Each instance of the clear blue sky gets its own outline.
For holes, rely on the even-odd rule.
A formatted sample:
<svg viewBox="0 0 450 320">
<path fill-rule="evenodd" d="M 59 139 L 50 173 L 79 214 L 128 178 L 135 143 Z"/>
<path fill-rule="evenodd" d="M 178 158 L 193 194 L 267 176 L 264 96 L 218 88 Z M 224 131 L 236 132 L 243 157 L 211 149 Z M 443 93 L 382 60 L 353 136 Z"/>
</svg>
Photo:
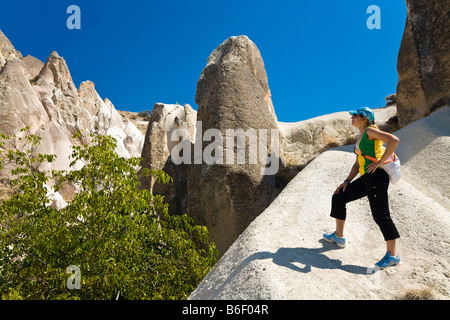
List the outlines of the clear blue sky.
<svg viewBox="0 0 450 320">
<path fill-rule="evenodd" d="M 55 0 L 32 1 L 0 0 L 0 28 L 23 55 L 29 54 L 45 62 L 53 49 L 66 60 L 76 86 L 87 79 L 93 81 L 101 97 L 110 99 L 117 109 L 133 111 L 151 110 L 155 102 L 189 104 L 196 110 L 195 97 L 196 85 L 207 58 L 214 49 L 230 36 L 246 35 L 258 46 L 264 61 L 278 121 L 291 122 L 303 120 L 324 114 L 366 106 L 382 107 L 388 94 L 395 93 L 398 79 L 396 67 L 397 57 L 406 18 L 406 5 L 404 0 L 379 0 L 265 1 L 231 0 L 225 1 L 203 0 L 175 1 L 161 0 L 157 1 Z M 65 26 L 70 14 L 66 13 L 67 7 L 74 4 L 81 8 L 81 30 L 70 30 Z M 371 15 L 365 12 L 370 5 L 377 5 L 381 10 L 381 29 L 367 29 L 366 22 Z"/>
</svg>

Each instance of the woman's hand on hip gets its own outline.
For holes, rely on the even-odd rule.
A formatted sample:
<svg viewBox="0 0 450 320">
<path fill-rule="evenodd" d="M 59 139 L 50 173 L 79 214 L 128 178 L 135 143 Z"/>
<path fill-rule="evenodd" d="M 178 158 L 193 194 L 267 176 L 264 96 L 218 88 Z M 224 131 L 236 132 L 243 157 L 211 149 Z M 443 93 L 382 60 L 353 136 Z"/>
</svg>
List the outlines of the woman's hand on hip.
<svg viewBox="0 0 450 320">
<path fill-rule="evenodd" d="M 375 172 L 376 169 L 382 166 L 382 163 L 379 161 L 375 162 L 373 162 L 368 165 L 367 168 L 367 173 L 371 173 Z"/>
</svg>

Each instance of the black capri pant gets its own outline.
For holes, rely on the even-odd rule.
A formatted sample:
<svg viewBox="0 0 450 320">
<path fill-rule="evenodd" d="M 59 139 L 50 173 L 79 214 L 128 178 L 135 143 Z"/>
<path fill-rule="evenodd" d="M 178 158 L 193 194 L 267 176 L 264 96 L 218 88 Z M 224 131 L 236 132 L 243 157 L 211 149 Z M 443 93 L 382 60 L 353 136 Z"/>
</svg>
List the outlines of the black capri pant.
<svg viewBox="0 0 450 320">
<path fill-rule="evenodd" d="M 390 216 L 388 200 L 388 195 L 389 177 L 385 170 L 379 168 L 373 173 L 367 173 L 349 184 L 344 192 L 342 188 L 338 194 L 334 194 L 332 198 L 332 202 L 331 217 L 343 220 L 346 220 L 346 203 L 368 196 L 369 201 L 372 214 L 374 220 L 380 228 L 384 238 L 386 241 L 396 239 L 400 237 L 395 225 Z"/>
</svg>

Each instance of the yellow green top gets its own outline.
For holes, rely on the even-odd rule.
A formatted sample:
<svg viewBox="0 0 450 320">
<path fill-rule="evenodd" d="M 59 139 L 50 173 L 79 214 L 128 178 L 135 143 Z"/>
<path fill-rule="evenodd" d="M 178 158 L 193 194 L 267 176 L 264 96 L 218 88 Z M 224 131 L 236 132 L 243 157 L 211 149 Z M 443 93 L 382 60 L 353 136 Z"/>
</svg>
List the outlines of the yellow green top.
<svg viewBox="0 0 450 320">
<path fill-rule="evenodd" d="M 368 156 L 368 157 L 378 161 L 380 160 L 384 153 L 384 148 L 382 140 L 369 140 L 367 134 L 367 129 L 375 126 L 370 126 L 365 130 L 360 140 L 356 142 L 355 149 L 355 153 L 358 154 L 359 170 L 360 176 L 364 175 L 367 171 L 367 166 L 374 161 L 370 160 L 363 156 L 364 155 Z"/>
</svg>

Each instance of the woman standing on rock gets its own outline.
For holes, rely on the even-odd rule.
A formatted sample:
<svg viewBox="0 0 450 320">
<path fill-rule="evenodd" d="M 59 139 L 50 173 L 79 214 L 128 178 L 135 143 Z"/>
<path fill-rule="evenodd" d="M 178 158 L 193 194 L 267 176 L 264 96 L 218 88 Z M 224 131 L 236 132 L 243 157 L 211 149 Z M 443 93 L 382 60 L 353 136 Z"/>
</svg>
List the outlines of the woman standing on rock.
<svg viewBox="0 0 450 320">
<path fill-rule="evenodd" d="M 374 220 L 378 225 L 386 242 L 387 251 L 384 257 L 379 261 L 375 265 L 381 269 L 390 266 L 396 265 L 400 263 L 400 258 L 396 252 L 396 239 L 400 237 L 395 225 L 390 216 L 388 201 L 389 174 L 380 167 L 394 152 L 400 140 L 394 135 L 379 130 L 374 121 L 374 113 L 369 108 L 365 107 L 360 109 L 349 111 L 352 117 L 352 125 L 357 128 L 361 134 L 357 140 L 355 148 L 355 153 L 357 154 L 356 161 L 352 167 L 346 180 L 336 189 L 332 198 L 332 203 L 331 216 L 336 219 L 336 231 L 332 233 L 327 233 L 323 235 L 325 240 L 336 244 L 340 247 L 345 247 L 346 241 L 344 237 L 344 228 L 346 216 L 346 203 L 368 196 L 371 210 Z M 361 176 L 352 182 L 359 172 Z M 365 157 L 366 156 L 378 161 L 372 161 Z M 383 143 L 387 143 L 386 148 L 383 147 Z"/>
</svg>

